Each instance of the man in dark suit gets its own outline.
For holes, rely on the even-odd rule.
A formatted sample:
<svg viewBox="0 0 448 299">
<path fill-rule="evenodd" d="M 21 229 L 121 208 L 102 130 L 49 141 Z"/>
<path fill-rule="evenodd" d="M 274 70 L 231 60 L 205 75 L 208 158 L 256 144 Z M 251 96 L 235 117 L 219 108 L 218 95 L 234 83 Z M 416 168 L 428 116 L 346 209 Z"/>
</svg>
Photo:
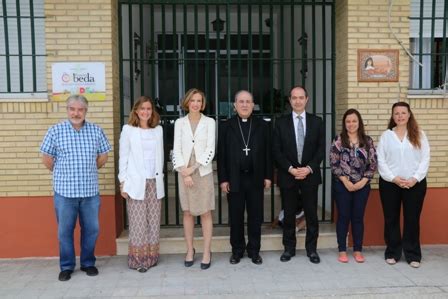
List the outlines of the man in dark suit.
<svg viewBox="0 0 448 299">
<path fill-rule="evenodd" d="M 318 225 L 317 211 L 318 187 L 322 180 L 320 166 L 325 154 L 325 134 L 322 119 L 304 110 L 309 99 L 306 89 L 301 86 L 294 86 L 290 92 L 290 101 L 292 112 L 277 119 L 275 126 L 273 141 L 273 153 L 278 169 L 278 179 L 277 183 L 280 188 L 284 206 L 285 216 L 283 230 L 283 244 L 285 249 L 280 259 L 284 262 L 288 261 L 295 255 L 296 245 L 295 218 L 297 207 L 301 198 L 307 225 L 305 248 L 311 263 L 319 263 L 320 259 L 317 253 Z"/>
<path fill-rule="evenodd" d="M 271 150 L 269 128 L 266 122 L 252 115 L 254 104 L 253 97 L 250 92 L 243 90 L 236 93 L 234 105 L 237 114 L 228 120 L 221 123 L 219 127 L 218 144 L 218 178 L 221 190 L 227 194 L 229 208 L 230 242 L 232 247 L 231 264 L 237 264 L 243 256 L 246 250 L 250 259 L 257 265 L 262 264 L 262 259 L 259 254 L 261 237 L 261 226 L 263 219 L 264 188 L 270 188 L 272 176 Z M 247 211 L 248 239 L 247 246 L 244 235 L 244 217 L 245 207 Z"/>
</svg>

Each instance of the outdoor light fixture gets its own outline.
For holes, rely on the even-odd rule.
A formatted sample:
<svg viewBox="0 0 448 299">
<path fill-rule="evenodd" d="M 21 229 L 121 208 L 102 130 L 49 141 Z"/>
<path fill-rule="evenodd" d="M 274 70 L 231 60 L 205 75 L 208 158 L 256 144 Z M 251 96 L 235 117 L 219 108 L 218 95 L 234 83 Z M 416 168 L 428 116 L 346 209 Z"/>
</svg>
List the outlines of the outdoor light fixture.
<svg viewBox="0 0 448 299">
<path fill-rule="evenodd" d="M 211 22 L 212 23 L 213 31 L 218 32 L 219 32 L 223 31 L 224 27 L 225 21 L 221 19 L 218 17 L 219 18 Z"/>
<path fill-rule="evenodd" d="M 271 19 L 270 18 L 266 18 L 264 21 L 266 26 L 269 28 L 271 27 Z"/>
<path fill-rule="evenodd" d="M 133 35 L 134 49 L 134 80 L 137 81 L 141 73 L 140 69 L 138 67 L 138 48 L 141 47 L 141 37 L 135 31 Z"/>
</svg>

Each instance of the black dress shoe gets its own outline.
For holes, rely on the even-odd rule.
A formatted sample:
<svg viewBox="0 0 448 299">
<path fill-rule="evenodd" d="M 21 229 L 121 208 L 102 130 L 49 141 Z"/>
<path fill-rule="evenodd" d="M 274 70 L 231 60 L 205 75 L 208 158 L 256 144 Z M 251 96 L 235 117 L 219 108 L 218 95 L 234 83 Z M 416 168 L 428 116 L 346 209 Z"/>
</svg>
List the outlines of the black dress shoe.
<svg viewBox="0 0 448 299">
<path fill-rule="evenodd" d="M 318 254 L 316 253 L 318 252 L 313 252 L 309 254 L 306 255 L 309 257 L 310 262 L 316 264 L 320 263 L 320 258 Z"/>
<path fill-rule="evenodd" d="M 58 276 L 59 281 L 66 281 L 70 280 L 71 276 L 71 274 L 74 272 L 71 270 L 64 270 L 59 273 L 59 278 Z"/>
<path fill-rule="evenodd" d="M 295 253 L 291 253 L 291 252 L 285 250 L 282 254 L 280 258 L 281 261 L 284 262 L 290 261 L 290 260 L 294 255 L 295 257 Z"/>
<path fill-rule="evenodd" d="M 253 263 L 257 265 L 261 265 L 263 262 L 262 257 L 257 253 L 258 254 L 248 255 L 251 259 Z"/>
<path fill-rule="evenodd" d="M 230 263 L 233 264 L 238 264 L 240 261 L 242 257 L 242 255 L 234 254 L 232 254 L 229 260 Z"/>
<path fill-rule="evenodd" d="M 185 260 L 184 263 L 185 267 L 191 267 L 194 263 L 195 252 L 195 248 L 193 248 L 193 259 L 190 261 Z"/>
<path fill-rule="evenodd" d="M 201 261 L 200 267 L 202 270 L 206 270 L 206 269 L 210 268 L 211 264 L 212 257 L 212 253 L 210 251 L 210 259 L 209 263 L 202 263 Z"/>
<path fill-rule="evenodd" d="M 87 267 L 83 267 L 79 268 L 81 269 L 81 271 L 87 272 L 85 273 L 89 276 L 95 276 L 99 274 L 98 269 L 94 266 L 91 266 Z"/>
</svg>

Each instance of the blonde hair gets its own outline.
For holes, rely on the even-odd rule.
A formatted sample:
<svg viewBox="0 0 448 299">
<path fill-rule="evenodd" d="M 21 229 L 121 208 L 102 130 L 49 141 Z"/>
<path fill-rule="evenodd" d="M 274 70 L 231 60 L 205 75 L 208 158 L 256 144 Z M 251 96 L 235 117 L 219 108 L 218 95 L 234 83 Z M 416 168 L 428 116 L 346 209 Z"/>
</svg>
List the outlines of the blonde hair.
<svg viewBox="0 0 448 299">
<path fill-rule="evenodd" d="M 204 92 L 199 89 L 195 88 L 192 88 L 187 91 L 182 101 L 182 102 L 181 106 L 184 111 L 189 112 L 189 107 L 188 107 L 192 97 L 196 94 L 200 94 L 202 98 L 202 103 L 200 111 L 204 111 L 204 110 L 206 106 L 206 100 Z"/>
<path fill-rule="evenodd" d="M 158 112 L 156 111 L 155 106 L 153 101 L 150 97 L 146 96 L 142 96 L 138 98 L 138 100 L 134 103 L 129 119 L 128 124 L 135 127 L 139 127 L 140 125 L 140 120 L 137 112 L 143 103 L 148 102 L 151 104 L 152 109 L 152 113 L 150 118 L 148 121 L 148 125 L 150 128 L 154 128 L 159 124 L 160 120 L 160 116 Z"/>
</svg>

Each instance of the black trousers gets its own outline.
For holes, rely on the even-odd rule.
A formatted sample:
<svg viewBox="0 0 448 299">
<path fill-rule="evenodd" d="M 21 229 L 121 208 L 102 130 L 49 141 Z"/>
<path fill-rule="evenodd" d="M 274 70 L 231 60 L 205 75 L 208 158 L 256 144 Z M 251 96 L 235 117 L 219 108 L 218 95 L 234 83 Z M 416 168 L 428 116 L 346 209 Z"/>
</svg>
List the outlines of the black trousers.
<svg viewBox="0 0 448 299">
<path fill-rule="evenodd" d="M 307 226 L 305 247 L 308 255 L 309 254 L 316 251 L 317 246 L 318 232 L 319 234 L 317 211 L 318 185 L 308 185 L 302 182 L 296 182 L 293 188 L 282 188 L 281 191 L 284 207 L 284 212 L 283 239 L 283 243 L 285 250 L 295 254 L 296 242 L 295 218 L 298 207 L 302 204 Z M 302 201 L 300 204 L 300 198 Z"/>
<path fill-rule="evenodd" d="M 263 187 L 260 188 L 254 187 L 253 178 L 253 174 L 242 174 L 241 177 L 239 192 L 231 192 L 228 194 L 229 208 L 230 240 L 232 248 L 232 253 L 242 256 L 246 250 L 249 255 L 259 254 L 261 243 L 261 227 L 263 220 L 263 210 L 264 192 Z M 245 209 L 247 212 L 247 225 L 248 243 L 246 244 L 244 233 L 244 215 Z"/>
<path fill-rule="evenodd" d="M 421 262 L 420 231 L 420 218 L 427 186 L 426 178 L 409 189 L 403 189 L 393 183 L 388 182 L 380 178 L 379 185 L 380 196 L 382 204 L 385 224 L 384 227 L 384 237 L 386 245 L 385 258 L 393 258 L 398 261 L 400 259 L 403 251 L 408 263 L 415 261 Z M 403 236 L 401 236 L 400 223 L 400 212 L 403 204 Z"/>
</svg>

